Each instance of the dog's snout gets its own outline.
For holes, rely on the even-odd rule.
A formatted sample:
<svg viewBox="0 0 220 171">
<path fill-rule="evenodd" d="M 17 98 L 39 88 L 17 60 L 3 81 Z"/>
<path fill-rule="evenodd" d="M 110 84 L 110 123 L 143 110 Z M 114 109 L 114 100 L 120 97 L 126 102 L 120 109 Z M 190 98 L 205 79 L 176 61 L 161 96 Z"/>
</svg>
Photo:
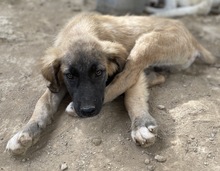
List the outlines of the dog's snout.
<svg viewBox="0 0 220 171">
<path fill-rule="evenodd" d="M 80 111 L 83 115 L 88 117 L 93 115 L 93 113 L 94 113 L 96 108 L 94 107 L 96 106 L 91 105 L 89 106 L 84 106 L 80 108 Z"/>
</svg>

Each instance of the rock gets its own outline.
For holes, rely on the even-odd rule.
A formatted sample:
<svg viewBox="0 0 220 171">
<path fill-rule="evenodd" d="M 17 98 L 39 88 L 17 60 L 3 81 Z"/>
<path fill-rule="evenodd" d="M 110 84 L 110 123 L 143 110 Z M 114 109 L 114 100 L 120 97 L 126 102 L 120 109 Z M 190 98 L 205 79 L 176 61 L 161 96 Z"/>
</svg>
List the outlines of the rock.
<svg viewBox="0 0 220 171">
<path fill-rule="evenodd" d="M 144 162 L 147 166 L 150 162 L 150 161 L 147 157 Z"/>
<path fill-rule="evenodd" d="M 96 137 L 92 139 L 92 143 L 96 146 L 98 146 L 102 143 L 102 139 L 100 137 Z"/>
<path fill-rule="evenodd" d="M 31 160 L 28 158 L 24 158 L 20 161 L 25 162 Z"/>
<path fill-rule="evenodd" d="M 196 138 L 192 135 L 190 135 L 189 138 L 193 140 Z"/>
<path fill-rule="evenodd" d="M 131 139 L 130 138 L 126 138 L 127 141 L 131 141 Z"/>
<path fill-rule="evenodd" d="M 208 166 L 208 163 L 206 162 L 203 163 L 205 164 L 203 165 Z"/>
<path fill-rule="evenodd" d="M 210 141 L 214 141 L 214 138 L 212 137 L 209 138 Z"/>
<path fill-rule="evenodd" d="M 212 154 L 210 152 L 207 156 L 207 158 L 212 158 Z"/>
<path fill-rule="evenodd" d="M 156 161 L 159 162 L 165 162 L 167 160 L 166 157 L 160 155 L 156 155 L 155 158 Z"/>
<path fill-rule="evenodd" d="M 68 169 L 68 167 L 67 162 L 66 164 L 65 162 L 61 164 L 60 169 L 63 171 L 67 169 Z"/>
<path fill-rule="evenodd" d="M 155 170 L 155 166 L 151 165 L 147 166 L 147 169 L 150 171 L 154 171 Z"/>
<path fill-rule="evenodd" d="M 165 106 L 161 105 L 158 105 L 157 108 L 161 110 L 165 110 L 166 109 Z"/>
</svg>

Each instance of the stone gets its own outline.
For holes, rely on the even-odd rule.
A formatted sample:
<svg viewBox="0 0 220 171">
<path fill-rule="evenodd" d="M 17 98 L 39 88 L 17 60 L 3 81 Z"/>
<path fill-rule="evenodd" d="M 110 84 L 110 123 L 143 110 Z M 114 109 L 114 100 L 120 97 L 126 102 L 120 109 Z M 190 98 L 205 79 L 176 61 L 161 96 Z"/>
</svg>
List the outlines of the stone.
<svg viewBox="0 0 220 171">
<path fill-rule="evenodd" d="M 68 169 L 68 167 L 67 162 L 66 164 L 65 162 L 61 164 L 60 169 L 63 171 Z"/>
<path fill-rule="evenodd" d="M 156 161 L 159 162 L 165 162 L 167 160 L 166 157 L 160 155 L 156 155 L 155 158 Z"/>
<path fill-rule="evenodd" d="M 96 146 L 98 146 L 102 143 L 102 139 L 100 137 L 96 137 L 92 139 L 92 143 Z"/>
<path fill-rule="evenodd" d="M 150 162 L 150 161 L 147 157 L 144 162 L 147 166 Z"/>
<path fill-rule="evenodd" d="M 157 108 L 161 110 L 165 110 L 166 109 L 164 105 L 158 105 Z"/>
</svg>

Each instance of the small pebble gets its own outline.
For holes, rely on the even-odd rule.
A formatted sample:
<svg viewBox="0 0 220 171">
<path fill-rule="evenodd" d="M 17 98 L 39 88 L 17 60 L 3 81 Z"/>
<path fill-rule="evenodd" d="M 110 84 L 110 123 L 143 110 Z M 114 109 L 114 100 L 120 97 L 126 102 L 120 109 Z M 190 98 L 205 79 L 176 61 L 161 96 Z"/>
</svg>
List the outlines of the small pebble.
<svg viewBox="0 0 220 171">
<path fill-rule="evenodd" d="M 66 163 L 65 162 L 61 164 L 60 169 L 63 171 L 67 169 L 68 169 L 68 167 Z"/>
<path fill-rule="evenodd" d="M 102 143 L 102 139 L 99 137 L 94 138 L 92 139 L 92 143 L 96 146 L 98 146 Z"/>
<path fill-rule="evenodd" d="M 26 162 L 26 161 L 25 157 L 23 160 L 22 158 L 22 162 Z"/>
<path fill-rule="evenodd" d="M 193 139 L 192 140 L 196 138 L 192 135 L 188 136 L 191 138 L 189 139 Z"/>
<path fill-rule="evenodd" d="M 160 155 L 156 155 L 155 158 L 156 161 L 159 162 L 165 162 L 167 160 L 166 157 Z"/>
<path fill-rule="evenodd" d="M 126 138 L 127 141 L 131 141 L 131 139 L 130 138 Z"/>
<path fill-rule="evenodd" d="M 147 157 L 144 162 L 147 166 L 150 162 L 150 161 Z"/>
<path fill-rule="evenodd" d="M 212 137 L 208 139 L 211 141 L 214 141 L 214 138 Z"/>
<path fill-rule="evenodd" d="M 211 137 L 215 138 L 213 137 L 215 137 L 215 133 L 211 133 Z"/>
<path fill-rule="evenodd" d="M 177 144 L 177 142 L 175 141 L 171 141 L 171 145 L 174 146 L 178 145 Z"/>
<path fill-rule="evenodd" d="M 212 154 L 210 152 L 207 156 L 207 158 L 212 158 Z"/>
<path fill-rule="evenodd" d="M 191 144 L 191 140 L 187 140 L 187 144 Z"/>
<path fill-rule="evenodd" d="M 204 162 L 204 165 L 207 166 L 209 164 L 206 162 Z"/>
<path fill-rule="evenodd" d="M 166 109 L 165 106 L 161 105 L 158 105 L 157 108 L 161 110 L 165 110 Z"/>
<path fill-rule="evenodd" d="M 155 166 L 150 165 L 146 167 L 148 168 L 147 169 L 150 171 L 154 171 L 155 170 Z"/>
</svg>

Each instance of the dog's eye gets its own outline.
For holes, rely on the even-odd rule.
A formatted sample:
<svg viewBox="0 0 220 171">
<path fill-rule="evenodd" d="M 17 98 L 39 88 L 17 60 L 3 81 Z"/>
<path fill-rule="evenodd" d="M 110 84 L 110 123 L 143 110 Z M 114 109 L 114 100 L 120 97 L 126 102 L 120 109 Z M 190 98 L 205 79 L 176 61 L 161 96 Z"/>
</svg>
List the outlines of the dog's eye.
<svg viewBox="0 0 220 171">
<path fill-rule="evenodd" d="M 73 74 L 69 73 L 67 73 L 66 76 L 68 79 L 73 79 L 74 78 Z"/>
<path fill-rule="evenodd" d="M 95 72 L 96 76 L 101 76 L 103 72 L 102 70 L 98 70 Z"/>
</svg>

